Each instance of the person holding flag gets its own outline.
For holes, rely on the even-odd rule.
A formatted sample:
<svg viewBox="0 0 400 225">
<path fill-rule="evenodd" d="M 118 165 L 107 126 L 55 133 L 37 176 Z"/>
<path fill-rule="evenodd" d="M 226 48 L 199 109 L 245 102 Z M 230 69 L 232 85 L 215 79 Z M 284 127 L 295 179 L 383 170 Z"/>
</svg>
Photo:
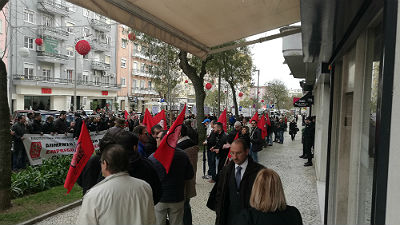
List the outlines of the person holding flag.
<svg viewBox="0 0 400 225">
<path fill-rule="evenodd" d="M 151 154 L 149 158 L 153 163 L 158 171 L 162 186 L 162 195 L 159 203 L 155 206 L 156 220 L 156 224 L 161 225 L 166 224 L 167 216 L 168 215 L 170 225 L 171 224 L 183 225 L 184 207 L 184 195 L 185 181 L 192 179 L 194 176 L 194 170 L 188 156 L 183 150 L 176 148 L 178 140 L 180 136 L 186 109 L 186 105 L 167 133 L 160 132 L 156 140 L 162 139 L 155 153 Z"/>
</svg>

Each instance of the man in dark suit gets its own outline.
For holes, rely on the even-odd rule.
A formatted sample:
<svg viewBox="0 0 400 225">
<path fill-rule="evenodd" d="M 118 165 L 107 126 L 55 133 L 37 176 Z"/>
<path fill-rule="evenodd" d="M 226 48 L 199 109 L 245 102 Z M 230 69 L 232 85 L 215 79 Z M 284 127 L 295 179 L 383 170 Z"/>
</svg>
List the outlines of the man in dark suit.
<svg viewBox="0 0 400 225">
<path fill-rule="evenodd" d="M 223 169 L 219 175 L 217 183 L 216 200 L 216 225 L 229 224 L 233 224 L 233 218 L 243 209 L 250 207 L 249 203 L 252 187 L 255 179 L 259 171 L 265 167 L 253 161 L 251 157 L 248 157 L 249 153 L 249 147 L 247 147 L 245 141 L 241 139 L 237 139 L 232 143 L 230 152 L 232 161 L 226 166 Z"/>
</svg>

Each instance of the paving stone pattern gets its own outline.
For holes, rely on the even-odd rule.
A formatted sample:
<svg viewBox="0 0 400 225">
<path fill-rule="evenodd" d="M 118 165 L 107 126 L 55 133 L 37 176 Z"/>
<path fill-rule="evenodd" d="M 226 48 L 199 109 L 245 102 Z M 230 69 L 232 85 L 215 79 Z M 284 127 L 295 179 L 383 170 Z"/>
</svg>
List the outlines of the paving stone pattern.
<svg viewBox="0 0 400 225">
<path fill-rule="evenodd" d="M 303 167 L 305 160 L 298 157 L 301 153 L 302 146 L 300 140 L 301 135 L 297 135 L 296 140 L 292 142 L 286 131 L 285 134 L 285 144 L 280 144 L 276 143 L 260 152 L 259 157 L 260 162 L 267 167 L 274 169 L 281 177 L 288 204 L 297 207 L 301 213 L 303 220 L 303 224 L 321 224 L 320 212 L 319 211 L 317 191 L 315 176 L 315 171 L 313 167 Z M 202 178 L 203 173 L 202 164 L 202 156 L 200 152 L 197 173 L 197 196 L 191 199 L 192 212 L 193 216 L 193 224 L 215 224 L 215 212 L 210 210 L 206 207 L 206 203 L 210 191 L 213 185 Z M 75 224 L 81 206 L 75 208 L 56 215 L 46 219 L 37 224 L 45 225 L 54 224 Z"/>
</svg>

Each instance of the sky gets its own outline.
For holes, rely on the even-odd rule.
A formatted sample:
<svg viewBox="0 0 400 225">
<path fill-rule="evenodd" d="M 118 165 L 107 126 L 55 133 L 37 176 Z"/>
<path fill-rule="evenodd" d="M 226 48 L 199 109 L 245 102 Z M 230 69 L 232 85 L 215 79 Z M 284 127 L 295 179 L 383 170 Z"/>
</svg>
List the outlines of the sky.
<svg viewBox="0 0 400 225">
<path fill-rule="evenodd" d="M 256 68 L 260 70 L 260 87 L 266 83 L 275 79 L 282 80 L 286 85 L 290 89 L 301 89 L 299 82 L 302 79 L 297 79 L 292 76 L 288 66 L 284 63 L 283 65 L 284 59 L 282 52 L 282 38 L 278 38 L 273 40 L 255 44 L 250 46 L 251 51 L 253 56 L 253 63 Z M 273 34 L 278 32 L 275 30 L 273 31 L 253 36 L 248 38 L 247 40 L 252 40 L 256 39 Z M 257 86 L 257 72 L 253 72 L 253 81 Z"/>
</svg>

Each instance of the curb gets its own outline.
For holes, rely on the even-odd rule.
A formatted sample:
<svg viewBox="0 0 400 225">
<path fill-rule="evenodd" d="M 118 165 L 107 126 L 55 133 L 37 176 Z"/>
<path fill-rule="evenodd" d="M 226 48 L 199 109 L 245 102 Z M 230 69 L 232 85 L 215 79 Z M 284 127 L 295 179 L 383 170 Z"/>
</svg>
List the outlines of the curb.
<svg viewBox="0 0 400 225">
<path fill-rule="evenodd" d="M 41 221 L 54 215 L 68 210 L 76 207 L 82 204 L 82 199 L 81 199 L 64 206 L 63 206 L 51 211 L 31 219 L 18 224 L 19 225 L 31 225 Z"/>
</svg>

